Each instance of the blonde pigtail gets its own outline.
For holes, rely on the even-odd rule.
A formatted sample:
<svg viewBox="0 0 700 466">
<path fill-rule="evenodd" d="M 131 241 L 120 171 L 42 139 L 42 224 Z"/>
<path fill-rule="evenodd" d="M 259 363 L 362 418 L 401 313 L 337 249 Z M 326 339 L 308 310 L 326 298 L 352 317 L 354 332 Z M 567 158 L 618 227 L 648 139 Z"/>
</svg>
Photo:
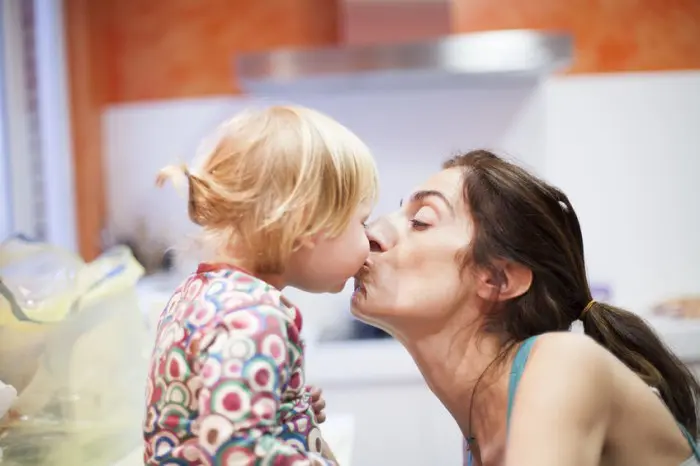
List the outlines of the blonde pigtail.
<svg viewBox="0 0 700 466">
<path fill-rule="evenodd" d="M 170 165 L 163 168 L 157 174 L 155 182 L 158 188 L 162 188 L 166 182 L 170 181 L 178 192 L 184 192 L 185 185 L 188 183 L 190 176 L 189 170 L 185 164 L 179 165 Z"/>
</svg>

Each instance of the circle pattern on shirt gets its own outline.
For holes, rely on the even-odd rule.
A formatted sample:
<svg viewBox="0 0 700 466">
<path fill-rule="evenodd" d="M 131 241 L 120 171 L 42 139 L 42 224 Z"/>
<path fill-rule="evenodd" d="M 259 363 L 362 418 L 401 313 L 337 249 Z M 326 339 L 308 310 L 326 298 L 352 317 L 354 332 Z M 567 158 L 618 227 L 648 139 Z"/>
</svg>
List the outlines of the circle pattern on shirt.
<svg viewBox="0 0 700 466">
<path fill-rule="evenodd" d="M 297 327 L 301 321 L 297 310 L 281 305 L 278 293 L 258 280 L 237 272 L 224 274 L 215 272 L 199 274 L 173 295 L 162 317 L 147 388 L 148 404 L 143 423 L 147 461 L 164 464 L 237 465 L 243 464 L 308 465 L 309 459 L 304 451 L 315 451 L 321 433 L 315 427 L 312 407 L 304 395 L 303 346 Z M 244 429 L 245 435 L 256 440 L 254 448 L 241 438 Z M 253 424 L 263 427 L 247 430 Z M 315 465 L 318 457 L 310 461 Z"/>
<path fill-rule="evenodd" d="M 201 374 L 202 380 L 204 385 L 211 386 L 215 385 L 217 381 L 221 378 L 222 370 L 222 366 L 221 362 L 217 359 L 213 358 L 207 358 L 203 364 L 201 370 Z"/>
<path fill-rule="evenodd" d="M 232 423 L 225 417 L 217 415 L 210 415 L 203 419 L 199 427 L 199 443 L 212 455 L 225 443 L 230 440 L 234 432 Z"/>
<path fill-rule="evenodd" d="M 266 355 L 268 355 L 273 358 L 274 363 L 277 365 L 281 365 L 285 363 L 287 359 L 287 355 L 285 349 L 286 344 L 279 334 L 272 333 L 265 336 L 261 344 L 261 352 Z"/>
<path fill-rule="evenodd" d="M 252 411 L 255 416 L 267 421 L 274 421 L 276 415 L 277 401 L 271 393 L 259 393 L 253 396 L 251 406 L 252 404 Z"/>
<path fill-rule="evenodd" d="M 213 388 L 210 401 L 211 411 L 221 414 L 233 422 L 240 422 L 246 419 L 250 416 L 251 403 L 250 392 L 240 381 L 223 381 Z"/>
<path fill-rule="evenodd" d="M 183 406 L 176 404 L 169 404 L 164 407 L 159 416 L 158 421 L 158 426 L 173 433 L 182 435 L 186 431 L 189 419 L 189 411 Z"/>
<path fill-rule="evenodd" d="M 226 357 L 242 360 L 248 359 L 255 355 L 256 349 L 255 343 L 249 338 L 234 336 L 228 339 L 224 353 Z"/>
<path fill-rule="evenodd" d="M 255 455 L 246 448 L 235 446 L 225 449 L 225 452 L 221 459 L 221 466 L 238 466 L 243 465 L 254 464 L 255 460 Z"/>
<path fill-rule="evenodd" d="M 248 381 L 251 389 L 255 392 L 271 392 L 277 384 L 279 374 L 276 366 L 268 357 L 260 355 L 250 359 L 243 367 L 243 375 Z"/>
<path fill-rule="evenodd" d="M 234 311 L 225 315 L 222 319 L 226 325 L 240 336 L 250 336 L 258 334 L 263 328 L 263 322 L 255 316 L 254 313 L 248 312 L 240 312 Z"/>
<path fill-rule="evenodd" d="M 189 367 L 183 350 L 176 347 L 171 347 L 168 351 L 165 363 L 165 379 L 168 383 L 175 381 L 185 381 L 189 376 Z"/>
<path fill-rule="evenodd" d="M 196 299 L 200 294 L 205 287 L 205 282 L 200 278 L 196 277 L 189 281 L 184 292 L 184 296 L 187 300 L 191 301 Z"/>
<path fill-rule="evenodd" d="M 173 381 L 167 389 L 166 398 L 167 402 L 177 404 L 186 408 L 190 406 L 191 395 L 190 391 L 185 383 L 178 381 Z"/>
</svg>

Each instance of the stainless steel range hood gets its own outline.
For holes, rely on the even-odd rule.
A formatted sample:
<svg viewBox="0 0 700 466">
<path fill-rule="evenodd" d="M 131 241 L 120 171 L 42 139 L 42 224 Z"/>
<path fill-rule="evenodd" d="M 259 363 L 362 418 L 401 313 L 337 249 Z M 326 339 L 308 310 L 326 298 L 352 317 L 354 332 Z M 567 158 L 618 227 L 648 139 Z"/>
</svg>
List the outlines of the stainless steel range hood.
<svg viewBox="0 0 700 466">
<path fill-rule="evenodd" d="M 572 57 L 572 39 L 568 34 L 527 30 L 508 30 L 446 36 L 435 40 L 404 44 L 353 45 L 312 49 L 284 49 L 260 53 L 240 54 L 236 60 L 237 79 L 243 91 L 255 94 L 316 93 L 334 93 L 339 92 L 457 87 L 509 87 L 525 82 L 532 82 L 568 66 Z"/>
</svg>

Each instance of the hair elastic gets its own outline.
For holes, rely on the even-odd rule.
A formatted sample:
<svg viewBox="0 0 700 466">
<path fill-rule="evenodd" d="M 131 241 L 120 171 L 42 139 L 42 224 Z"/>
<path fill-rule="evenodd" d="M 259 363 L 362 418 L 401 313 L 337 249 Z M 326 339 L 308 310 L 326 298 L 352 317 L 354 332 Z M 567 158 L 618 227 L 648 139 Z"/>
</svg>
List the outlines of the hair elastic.
<svg viewBox="0 0 700 466">
<path fill-rule="evenodd" d="M 583 319 L 583 318 L 593 305 L 597 303 L 597 301 L 593 300 L 591 300 L 584 308 L 581 313 L 579 317 L 579 320 Z"/>
</svg>

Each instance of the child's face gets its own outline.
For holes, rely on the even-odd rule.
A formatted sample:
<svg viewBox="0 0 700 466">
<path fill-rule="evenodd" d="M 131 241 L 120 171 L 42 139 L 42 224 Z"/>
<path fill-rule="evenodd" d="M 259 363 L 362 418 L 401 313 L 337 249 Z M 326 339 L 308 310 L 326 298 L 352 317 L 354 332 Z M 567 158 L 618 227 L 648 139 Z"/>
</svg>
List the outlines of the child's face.
<svg viewBox="0 0 700 466">
<path fill-rule="evenodd" d="M 354 276 L 363 265 L 369 254 L 369 243 L 365 230 L 365 224 L 371 212 L 372 207 L 371 203 L 363 203 L 358 207 L 345 231 L 338 236 L 333 238 L 320 237 L 311 245 L 303 247 L 293 254 L 288 268 L 289 274 L 287 278 L 290 285 L 308 292 L 321 293 L 337 293 L 342 291 L 347 280 Z"/>
</svg>

